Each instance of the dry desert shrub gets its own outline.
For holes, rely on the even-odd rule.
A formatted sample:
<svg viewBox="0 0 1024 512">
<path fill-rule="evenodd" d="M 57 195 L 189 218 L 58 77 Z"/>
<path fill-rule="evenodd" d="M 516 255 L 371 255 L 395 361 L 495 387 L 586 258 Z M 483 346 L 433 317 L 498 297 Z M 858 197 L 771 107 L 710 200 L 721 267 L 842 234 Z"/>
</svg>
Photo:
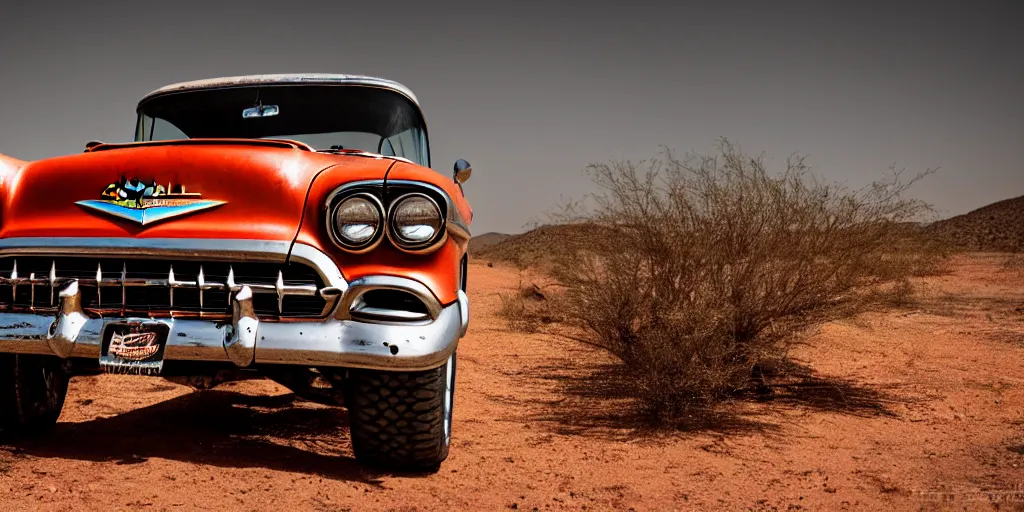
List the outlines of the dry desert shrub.
<svg viewBox="0 0 1024 512">
<path fill-rule="evenodd" d="M 720 140 L 715 154 L 676 158 L 667 150 L 651 161 L 593 164 L 587 169 L 602 191 L 567 209 L 561 221 L 587 228 L 572 230 L 549 248 L 554 263 L 553 274 L 563 295 L 558 302 L 563 316 L 586 330 L 588 341 L 611 351 L 635 374 L 635 393 L 643 410 L 658 419 L 672 419 L 707 406 L 748 385 L 761 364 L 783 358 L 794 337 L 820 322 L 864 311 L 876 288 L 887 285 L 901 295 L 912 293 L 907 277 L 935 271 L 943 253 L 928 242 L 914 222 L 930 212 L 928 205 L 903 196 L 921 174 L 905 182 L 898 171 L 885 180 L 855 191 L 812 178 L 802 155 L 791 156 L 780 174 L 769 173 L 764 155 L 749 156 L 727 140 Z"/>
</svg>

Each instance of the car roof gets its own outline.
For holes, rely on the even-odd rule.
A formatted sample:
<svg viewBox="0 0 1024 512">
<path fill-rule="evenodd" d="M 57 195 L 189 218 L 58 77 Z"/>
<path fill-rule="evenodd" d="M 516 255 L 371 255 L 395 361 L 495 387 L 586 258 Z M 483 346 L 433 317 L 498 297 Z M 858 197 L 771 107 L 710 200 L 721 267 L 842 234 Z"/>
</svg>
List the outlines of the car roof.
<svg viewBox="0 0 1024 512">
<path fill-rule="evenodd" d="M 407 97 L 419 110 L 420 106 L 415 96 L 409 88 L 397 82 L 383 78 L 359 75 L 318 73 L 297 73 L 293 74 L 269 74 L 226 77 L 204 79 L 178 83 L 165 86 L 151 92 L 143 97 L 139 102 L 140 106 L 152 98 L 168 94 L 198 90 L 265 85 L 315 84 L 332 85 L 350 85 L 379 88 L 393 91 Z"/>
</svg>

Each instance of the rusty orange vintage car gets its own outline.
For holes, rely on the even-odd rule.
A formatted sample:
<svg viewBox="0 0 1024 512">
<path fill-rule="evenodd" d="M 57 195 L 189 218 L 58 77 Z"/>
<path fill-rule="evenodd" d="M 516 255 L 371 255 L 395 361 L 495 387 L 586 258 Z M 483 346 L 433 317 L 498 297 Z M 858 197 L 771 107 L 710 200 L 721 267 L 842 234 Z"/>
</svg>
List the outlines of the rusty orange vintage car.
<svg viewBox="0 0 1024 512">
<path fill-rule="evenodd" d="M 413 93 L 397 82 L 364 76 L 308 74 L 220 78 L 171 85 L 150 93 L 138 103 L 135 142 L 114 144 L 90 142 L 83 153 L 28 162 L 0 155 L 0 421 L 7 432 L 41 432 L 58 420 L 70 376 L 102 372 L 155 375 L 203 389 L 234 378 L 268 377 L 310 400 L 347 407 L 355 457 L 363 463 L 397 469 L 435 470 L 449 454 L 457 346 L 468 327 L 467 248 L 472 211 L 461 188 L 472 168 L 460 159 L 451 175 L 432 171 L 425 119 Z"/>
</svg>

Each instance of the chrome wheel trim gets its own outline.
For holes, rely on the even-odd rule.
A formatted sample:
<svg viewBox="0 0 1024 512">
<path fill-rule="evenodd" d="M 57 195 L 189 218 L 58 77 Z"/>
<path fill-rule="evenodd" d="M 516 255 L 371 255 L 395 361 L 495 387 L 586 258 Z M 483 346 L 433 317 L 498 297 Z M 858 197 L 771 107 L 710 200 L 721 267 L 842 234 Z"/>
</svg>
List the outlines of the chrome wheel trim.
<svg viewBox="0 0 1024 512">
<path fill-rule="evenodd" d="M 446 363 L 446 373 L 445 384 L 446 386 L 444 400 L 444 439 L 445 445 L 449 445 L 451 434 L 452 408 L 454 388 L 454 380 L 455 374 L 454 361 L 455 355 L 454 351 L 449 357 Z"/>
</svg>

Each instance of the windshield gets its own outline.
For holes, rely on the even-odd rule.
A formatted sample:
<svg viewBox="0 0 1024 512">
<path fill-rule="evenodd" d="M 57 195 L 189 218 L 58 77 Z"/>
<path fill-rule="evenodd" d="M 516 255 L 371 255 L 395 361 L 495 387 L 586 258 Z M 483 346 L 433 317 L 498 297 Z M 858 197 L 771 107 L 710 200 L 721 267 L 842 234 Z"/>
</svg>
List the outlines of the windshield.
<svg viewBox="0 0 1024 512">
<path fill-rule="evenodd" d="M 241 87 L 199 90 L 157 96 L 140 105 L 135 141 L 143 141 L 200 138 L 241 138 L 290 139 L 305 143 L 319 151 L 353 149 L 406 158 L 418 164 L 429 167 L 429 153 L 425 124 L 418 107 L 403 95 L 387 89 L 347 85 L 267 85 L 256 87 Z M 263 105 L 272 115 L 243 117 L 243 110 Z"/>
</svg>

